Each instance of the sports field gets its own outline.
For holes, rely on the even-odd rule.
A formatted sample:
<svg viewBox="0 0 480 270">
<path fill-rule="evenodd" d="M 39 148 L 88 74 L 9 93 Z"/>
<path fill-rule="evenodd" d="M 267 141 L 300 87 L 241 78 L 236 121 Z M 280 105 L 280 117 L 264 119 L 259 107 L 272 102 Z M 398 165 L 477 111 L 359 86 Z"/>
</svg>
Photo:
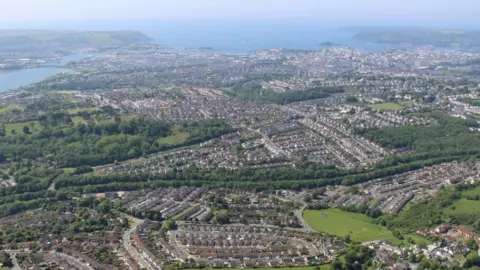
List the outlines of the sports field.
<svg viewBox="0 0 480 270">
<path fill-rule="evenodd" d="M 372 219 L 363 214 L 345 212 L 338 209 L 328 209 L 326 210 L 305 210 L 303 216 L 310 226 L 316 230 L 334 235 L 343 236 L 350 235 L 351 239 L 355 241 L 366 242 L 376 240 L 390 240 L 398 245 L 402 242 L 393 236 L 392 232 L 381 226 L 372 223 Z"/>
</svg>

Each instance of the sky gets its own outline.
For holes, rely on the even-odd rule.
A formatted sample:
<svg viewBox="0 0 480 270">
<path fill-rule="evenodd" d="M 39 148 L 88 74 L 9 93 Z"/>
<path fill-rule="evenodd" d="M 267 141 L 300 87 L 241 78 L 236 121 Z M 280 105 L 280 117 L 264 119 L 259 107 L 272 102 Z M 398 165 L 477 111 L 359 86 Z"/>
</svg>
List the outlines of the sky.
<svg viewBox="0 0 480 270">
<path fill-rule="evenodd" d="M 480 9 L 480 0 L 0 0 L 0 25 L 27 25 L 31 27 L 47 23 L 60 22 L 74 22 L 155 20 L 162 21 L 182 20 L 186 21 L 205 20 L 213 21 L 234 20 L 308 20 L 336 22 L 346 21 L 372 24 L 377 21 L 385 22 L 420 23 L 439 22 L 457 24 L 480 24 L 480 17 L 478 13 Z"/>
</svg>

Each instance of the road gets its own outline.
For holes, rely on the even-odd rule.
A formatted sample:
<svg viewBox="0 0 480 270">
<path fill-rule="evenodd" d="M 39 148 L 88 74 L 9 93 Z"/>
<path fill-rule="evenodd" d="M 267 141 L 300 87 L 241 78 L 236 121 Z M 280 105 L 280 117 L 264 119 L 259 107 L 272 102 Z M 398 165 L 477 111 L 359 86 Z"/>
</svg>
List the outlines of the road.
<svg viewBox="0 0 480 270">
<path fill-rule="evenodd" d="M 132 259 L 136 261 L 138 265 L 142 268 L 146 268 L 148 270 L 155 270 L 158 268 L 153 267 L 149 262 L 148 263 L 133 245 L 132 246 L 131 239 L 131 235 L 143 221 L 139 219 L 133 218 L 134 222 L 130 229 L 126 230 L 123 235 L 123 245 L 126 251 L 128 252 Z"/>
<path fill-rule="evenodd" d="M 305 204 L 299 209 L 294 210 L 294 213 L 297 218 L 305 231 L 310 232 L 318 232 L 312 228 L 305 220 L 303 216 L 303 212 L 305 209 L 307 205 Z"/>
<path fill-rule="evenodd" d="M 281 198 L 277 196 L 278 199 L 287 200 L 292 201 L 297 205 L 301 204 L 303 206 L 299 209 L 294 210 L 294 214 L 297 218 L 302 226 L 303 230 L 307 232 L 318 232 L 310 226 L 306 221 L 303 216 L 303 212 L 307 206 L 307 204 L 303 199 L 303 197 L 307 194 L 304 192 L 300 192 L 300 193 L 287 199 L 288 198 Z"/>
<path fill-rule="evenodd" d="M 274 143 L 272 142 L 268 136 L 262 133 L 257 129 L 257 130 L 247 127 L 247 129 L 261 136 L 264 143 L 268 150 L 274 153 L 284 155 L 282 156 L 291 157 L 287 153 Z"/>
<path fill-rule="evenodd" d="M 22 269 L 19 265 L 16 257 L 16 253 L 10 253 L 11 258 L 12 260 L 13 266 L 12 270 L 22 270 Z"/>
</svg>

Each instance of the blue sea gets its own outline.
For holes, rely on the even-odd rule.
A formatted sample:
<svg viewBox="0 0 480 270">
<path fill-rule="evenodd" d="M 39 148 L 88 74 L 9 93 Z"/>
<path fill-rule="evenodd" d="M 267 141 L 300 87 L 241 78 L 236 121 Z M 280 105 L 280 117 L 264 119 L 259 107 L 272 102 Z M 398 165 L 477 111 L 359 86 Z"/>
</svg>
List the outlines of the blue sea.
<svg viewBox="0 0 480 270">
<path fill-rule="evenodd" d="M 139 25 L 137 29 L 154 39 L 156 43 L 169 47 L 195 48 L 204 47 L 210 47 L 214 48 L 216 52 L 227 53 L 247 53 L 257 49 L 279 48 L 286 49 L 318 49 L 322 48 L 321 43 L 327 41 L 346 46 L 360 49 L 375 50 L 389 47 L 388 45 L 370 44 L 356 41 L 352 39 L 353 33 L 339 30 L 342 25 L 338 25 L 309 22 L 246 22 L 198 22 L 194 23 L 190 22 L 164 22 L 151 25 Z"/>
<path fill-rule="evenodd" d="M 369 50 L 376 50 L 388 47 L 388 45 L 370 44 L 356 41 L 351 38 L 354 33 L 338 30 L 344 25 L 315 22 L 286 22 L 280 21 L 272 22 L 268 21 L 258 22 L 240 22 L 232 21 L 224 22 L 202 21 L 168 21 L 158 22 L 114 22 L 86 23 L 64 22 L 60 24 L 39 24 L 34 28 L 55 29 L 94 30 L 138 30 L 152 38 L 154 42 L 168 47 L 187 48 L 212 47 L 216 53 L 245 54 L 257 49 L 279 48 L 288 49 L 318 49 L 322 48 L 319 44 L 326 41 L 350 47 Z M 60 72 L 66 72 L 66 70 L 51 68 L 39 68 L 5 73 L 0 73 L 0 91 L 5 91 L 39 81 Z M 9 28 L 26 28 L 29 26 L 15 25 Z M 68 58 L 64 61 L 73 59 Z"/>
</svg>

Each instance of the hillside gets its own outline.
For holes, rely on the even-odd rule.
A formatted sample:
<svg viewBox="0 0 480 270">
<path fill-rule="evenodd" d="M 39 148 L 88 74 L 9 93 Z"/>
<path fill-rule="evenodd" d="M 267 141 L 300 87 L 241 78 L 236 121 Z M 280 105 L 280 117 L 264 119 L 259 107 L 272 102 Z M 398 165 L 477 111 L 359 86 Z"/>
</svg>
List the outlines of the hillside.
<svg viewBox="0 0 480 270">
<path fill-rule="evenodd" d="M 62 51 L 75 49 L 96 48 L 100 48 L 108 46 L 124 45 L 132 43 L 148 41 L 152 39 L 138 31 L 78 31 L 56 30 L 0 30 L 0 51 L 6 52 L 13 51 L 35 51 L 47 49 L 49 50 Z"/>
<path fill-rule="evenodd" d="M 347 31 L 356 33 L 352 38 L 359 41 L 376 43 L 397 44 L 430 45 L 440 47 L 452 47 L 475 48 L 480 46 L 480 31 L 476 30 L 469 30 L 435 29 L 411 27 L 349 27 L 341 29 Z"/>
</svg>

